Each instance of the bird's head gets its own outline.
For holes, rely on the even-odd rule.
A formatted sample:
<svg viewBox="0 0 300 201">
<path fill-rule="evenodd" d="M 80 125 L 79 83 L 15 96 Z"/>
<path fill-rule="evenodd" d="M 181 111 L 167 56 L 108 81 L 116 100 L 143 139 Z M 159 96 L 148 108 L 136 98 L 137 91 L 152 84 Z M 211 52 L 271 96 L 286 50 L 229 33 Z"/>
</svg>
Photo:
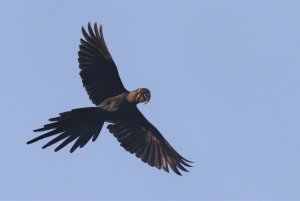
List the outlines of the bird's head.
<svg viewBox="0 0 300 201">
<path fill-rule="evenodd" d="M 145 104 L 149 102 L 150 101 L 151 95 L 150 90 L 149 90 L 145 88 L 140 88 L 136 90 L 129 93 L 128 97 L 128 101 L 134 103 L 140 103 L 144 102 Z"/>
</svg>

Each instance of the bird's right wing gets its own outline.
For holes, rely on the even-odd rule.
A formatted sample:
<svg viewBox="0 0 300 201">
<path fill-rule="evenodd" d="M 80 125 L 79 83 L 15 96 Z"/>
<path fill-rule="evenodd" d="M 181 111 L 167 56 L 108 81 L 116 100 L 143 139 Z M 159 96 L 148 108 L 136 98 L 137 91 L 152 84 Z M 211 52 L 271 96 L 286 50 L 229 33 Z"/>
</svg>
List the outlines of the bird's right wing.
<svg viewBox="0 0 300 201">
<path fill-rule="evenodd" d="M 121 80 L 116 66 L 111 56 L 105 43 L 102 30 L 102 26 L 98 29 L 97 23 L 94 24 L 94 31 L 91 26 L 88 22 L 88 34 L 82 26 L 82 31 L 84 38 L 80 40 L 81 42 L 79 52 L 78 51 L 79 59 L 80 75 L 82 79 L 83 84 L 88 94 L 90 99 L 95 105 L 99 105 L 102 101 L 109 97 L 115 96 L 123 92 L 127 91 L 123 85 Z"/>
<path fill-rule="evenodd" d="M 180 155 L 167 141 L 160 133 L 143 115 L 136 107 L 134 110 L 131 110 L 126 114 L 127 118 L 123 118 L 120 122 L 108 125 L 109 130 L 117 139 L 122 147 L 126 150 L 133 154 L 134 154 L 144 162 L 159 169 L 163 168 L 165 171 L 169 172 L 168 166 L 172 167 L 171 168 L 176 174 L 181 175 L 181 174 L 177 168 L 178 168 L 184 171 L 188 170 L 183 166 L 192 167 L 187 163 L 192 163 Z"/>
</svg>

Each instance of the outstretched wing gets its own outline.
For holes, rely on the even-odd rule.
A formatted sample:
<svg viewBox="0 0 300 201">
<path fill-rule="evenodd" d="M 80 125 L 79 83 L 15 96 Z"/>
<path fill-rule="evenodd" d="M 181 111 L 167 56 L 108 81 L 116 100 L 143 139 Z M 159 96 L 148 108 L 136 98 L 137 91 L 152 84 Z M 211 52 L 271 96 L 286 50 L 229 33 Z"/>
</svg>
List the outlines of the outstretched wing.
<svg viewBox="0 0 300 201">
<path fill-rule="evenodd" d="M 134 154 L 144 162 L 159 169 L 163 168 L 165 171 L 169 172 L 169 165 L 176 174 L 181 175 L 178 168 L 184 171 L 189 171 L 183 166 L 192 167 L 187 163 L 192 163 L 180 155 L 167 141 L 161 134 L 142 114 L 136 107 L 133 111 L 128 112 L 128 117 L 121 121 L 117 123 L 111 124 L 107 127 L 112 134 L 116 137 L 122 147 L 126 150 L 133 154 Z"/>
<path fill-rule="evenodd" d="M 75 151 L 78 147 L 83 148 L 90 140 L 95 141 L 98 137 L 104 123 L 99 114 L 103 111 L 99 108 L 95 107 L 90 107 L 88 108 L 80 108 L 71 110 L 66 112 L 60 113 L 59 117 L 49 119 L 50 123 L 46 124 L 43 128 L 36 129 L 34 132 L 46 131 L 47 132 L 27 142 L 27 144 L 30 144 L 48 137 L 57 136 L 42 147 L 43 149 L 56 143 L 61 143 L 55 149 L 55 151 L 58 151 L 67 145 L 75 141 L 70 150 L 71 153 Z"/>
<path fill-rule="evenodd" d="M 124 87 L 119 76 L 117 68 L 111 56 L 105 43 L 102 30 L 102 26 L 98 29 L 97 23 L 94 24 L 94 31 L 91 26 L 88 22 L 88 34 L 82 26 L 82 31 L 84 38 L 80 40 L 81 42 L 79 52 L 78 51 L 79 59 L 80 75 L 82 79 L 83 84 L 88 94 L 90 99 L 95 105 L 99 105 L 102 101 L 109 97 L 115 96 L 123 92 L 127 91 Z"/>
</svg>

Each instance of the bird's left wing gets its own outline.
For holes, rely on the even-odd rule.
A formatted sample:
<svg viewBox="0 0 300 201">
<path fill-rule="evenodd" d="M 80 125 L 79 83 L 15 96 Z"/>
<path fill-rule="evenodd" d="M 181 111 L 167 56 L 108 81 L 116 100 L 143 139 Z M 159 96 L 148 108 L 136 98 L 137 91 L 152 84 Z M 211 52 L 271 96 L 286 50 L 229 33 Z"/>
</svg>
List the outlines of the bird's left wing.
<svg viewBox="0 0 300 201">
<path fill-rule="evenodd" d="M 169 172 L 168 166 L 172 167 L 171 168 L 176 174 L 181 175 L 178 168 L 184 171 L 189 171 L 183 166 L 192 167 L 187 163 L 192 163 L 180 155 L 167 141 L 161 134 L 143 115 L 136 107 L 135 109 L 128 112 L 128 116 L 119 122 L 113 124 L 107 125 L 109 130 L 117 139 L 122 147 L 126 150 L 133 154 L 134 154 L 144 162 L 159 169 L 163 168 L 165 171 Z"/>
<path fill-rule="evenodd" d="M 82 26 L 82 31 L 84 38 L 79 41 L 81 41 L 80 48 L 78 53 L 79 57 L 78 59 L 80 70 L 81 68 L 80 75 L 84 86 L 91 100 L 95 105 L 99 105 L 102 101 L 109 97 L 115 96 L 123 92 L 127 91 L 123 85 L 119 75 L 118 70 L 109 52 L 105 42 L 102 30 L 102 26 L 98 29 L 96 22 L 94 25 L 94 31 L 89 22 L 88 24 L 88 33 Z"/>
</svg>

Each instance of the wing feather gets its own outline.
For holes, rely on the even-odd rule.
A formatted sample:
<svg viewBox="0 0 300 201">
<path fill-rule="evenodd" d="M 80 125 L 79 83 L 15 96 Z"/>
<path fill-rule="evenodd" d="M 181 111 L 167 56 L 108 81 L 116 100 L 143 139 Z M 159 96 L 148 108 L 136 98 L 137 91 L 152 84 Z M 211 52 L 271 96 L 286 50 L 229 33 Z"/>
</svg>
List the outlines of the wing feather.
<svg viewBox="0 0 300 201">
<path fill-rule="evenodd" d="M 109 52 L 104 39 L 102 28 L 102 26 L 98 29 L 97 23 L 94 24 L 94 30 L 89 22 L 87 32 L 83 26 L 82 29 L 83 39 L 80 40 L 79 50 L 78 54 L 79 58 L 78 57 L 80 71 L 80 75 L 82 79 L 83 86 L 84 86 L 88 94 L 91 101 L 96 105 L 98 105 L 107 98 L 118 95 L 123 92 L 127 92 L 121 80 L 116 66 Z"/>
<path fill-rule="evenodd" d="M 193 163 L 185 159 L 179 154 L 175 150 L 152 124 L 141 114 L 139 110 L 135 107 L 133 110 L 128 112 L 128 116 L 121 121 L 117 123 L 108 125 L 109 130 L 117 139 L 122 147 L 126 150 L 133 154 L 134 154 L 144 162 L 159 169 L 163 168 L 167 172 L 169 172 L 169 166 L 176 174 L 181 175 L 180 170 L 185 171 L 189 171 L 183 166 L 190 167 L 192 166 L 187 163 Z"/>
<path fill-rule="evenodd" d="M 84 108 L 74 109 L 70 111 L 66 112 L 60 113 L 60 116 L 48 119 L 51 123 L 47 124 L 42 128 L 34 130 L 35 132 L 46 131 L 46 133 L 39 136 L 27 142 L 27 145 L 49 137 L 56 136 L 42 147 L 45 148 L 50 146 L 56 143 L 61 143 L 55 148 L 55 152 L 60 150 L 75 140 L 74 146 L 73 144 L 70 152 L 74 152 L 78 147 L 83 147 L 91 138 L 94 142 L 99 135 L 104 122 L 100 117 L 101 109 L 96 107 L 91 107 L 89 108 Z"/>
</svg>

